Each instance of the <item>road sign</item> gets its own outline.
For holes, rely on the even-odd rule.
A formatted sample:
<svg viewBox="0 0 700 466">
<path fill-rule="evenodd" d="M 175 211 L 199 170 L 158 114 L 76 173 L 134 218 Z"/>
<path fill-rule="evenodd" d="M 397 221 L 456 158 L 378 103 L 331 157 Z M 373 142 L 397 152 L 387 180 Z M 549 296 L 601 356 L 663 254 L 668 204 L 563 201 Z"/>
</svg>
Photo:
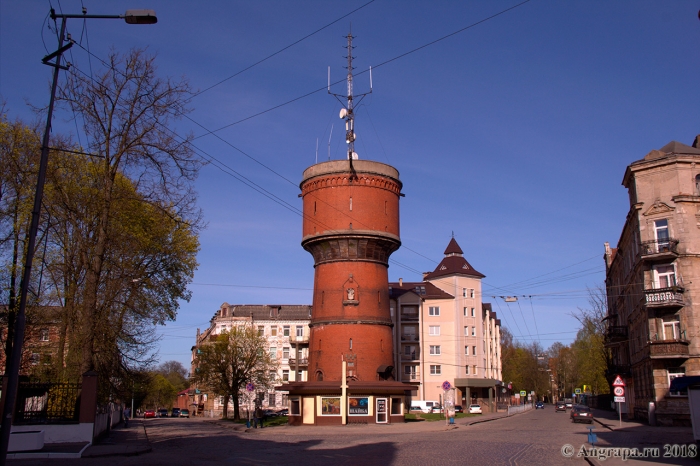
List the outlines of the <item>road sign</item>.
<svg viewBox="0 0 700 466">
<path fill-rule="evenodd" d="M 617 386 L 619 387 L 614 387 L 613 392 L 614 396 L 619 397 L 623 397 L 625 392 L 624 387 L 621 387 Z"/>
<path fill-rule="evenodd" d="M 246 390 L 250 392 L 254 391 L 255 389 L 255 385 L 252 383 L 247 383 L 246 386 Z"/>
<path fill-rule="evenodd" d="M 622 378 L 621 378 L 618 374 L 612 384 L 613 387 L 620 386 L 618 387 L 622 387 L 626 386 L 626 385 Z"/>
<path fill-rule="evenodd" d="M 614 398 L 614 402 L 624 403 L 625 401 L 625 397 L 623 396 L 615 396 Z"/>
<path fill-rule="evenodd" d="M 520 396 L 523 397 L 524 397 L 528 394 L 527 393 L 525 390 L 521 390 L 520 392 Z"/>
<path fill-rule="evenodd" d="M 580 393 L 581 395 L 581 389 L 579 388 L 575 388 L 575 394 L 579 395 Z"/>
<path fill-rule="evenodd" d="M 443 390 L 445 390 L 446 391 L 451 389 L 451 385 L 449 381 L 444 381 L 442 385 Z"/>
</svg>

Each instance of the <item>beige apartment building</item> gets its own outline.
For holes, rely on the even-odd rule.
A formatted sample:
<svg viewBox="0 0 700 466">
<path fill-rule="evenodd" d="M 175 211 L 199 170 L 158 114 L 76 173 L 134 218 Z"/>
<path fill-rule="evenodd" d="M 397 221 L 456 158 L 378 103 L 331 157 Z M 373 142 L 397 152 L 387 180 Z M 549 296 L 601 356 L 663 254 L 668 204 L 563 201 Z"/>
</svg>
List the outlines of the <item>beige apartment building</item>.
<svg viewBox="0 0 700 466">
<path fill-rule="evenodd" d="M 192 348 L 192 374 L 196 370 L 195 359 L 199 347 L 206 344 L 211 337 L 234 327 L 251 326 L 267 338 L 269 351 L 272 359 L 279 362 L 277 377 L 278 382 L 299 381 L 308 381 L 309 325 L 312 306 L 304 305 L 231 305 L 225 302 L 210 320 L 210 327 L 203 332 L 197 329 L 196 344 Z M 200 411 L 219 413 L 223 410 L 223 400 L 219 397 L 211 396 L 203 389 L 191 387 L 190 395 Z M 257 394 L 263 399 L 263 407 L 273 409 L 287 406 L 287 391 L 277 391 L 272 386 Z M 233 408 L 232 401 L 229 408 Z"/>
<path fill-rule="evenodd" d="M 686 375 L 700 375 L 700 340 L 698 336 L 699 307 L 694 303 L 700 303 L 700 150 L 697 137 L 692 147 L 674 141 L 627 166 L 622 183 L 628 191 L 630 207 L 616 248 L 605 242 L 606 283 L 608 306 L 606 343 L 612 353 L 612 364 L 608 376 L 621 375 L 626 382 L 625 399 L 621 409 L 631 417 L 647 421 L 653 412 L 657 422 L 665 425 L 688 424 L 690 420 L 687 391 L 670 392 L 671 379 Z"/>
<path fill-rule="evenodd" d="M 463 252 L 453 237 L 445 251 L 445 256 L 433 272 L 426 273 L 422 282 L 400 282 L 390 283 L 390 308 L 394 325 L 395 374 L 396 380 L 417 385 L 417 400 L 442 401 L 444 393 L 442 385 L 447 380 L 454 389 L 455 403 L 464 406 L 477 402 L 487 411 L 496 409 L 496 400 L 501 392 L 500 321 L 492 310 L 490 304 L 482 302 L 481 280 L 485 276 L 474 269 L 463 256 Z"/>
</svg>

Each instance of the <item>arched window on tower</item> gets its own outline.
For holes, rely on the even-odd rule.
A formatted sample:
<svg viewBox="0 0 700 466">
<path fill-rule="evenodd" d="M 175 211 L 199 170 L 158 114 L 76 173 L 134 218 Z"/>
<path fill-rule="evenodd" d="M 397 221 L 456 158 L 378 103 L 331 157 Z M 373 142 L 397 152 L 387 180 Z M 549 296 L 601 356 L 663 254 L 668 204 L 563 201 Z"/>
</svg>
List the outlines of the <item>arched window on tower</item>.
<svg viewBox="0 0 700 466">
<path fill-rule="evenodd" d="M 349 349 L 352 350 L 353 346 L 352 338 L 350 338 L 349 341 Z"/>
<path fill-rule="evenodd" d="M 699 196 L 700 196 L 700 174 L 695 176 L 695 194 Z"/>
<path fill-rule="evenodd" d="M 316 381 L 323 381 L 323 374 L 321 370 L 317 371 L 315 375 L 316 377 Z"/>
</svg>

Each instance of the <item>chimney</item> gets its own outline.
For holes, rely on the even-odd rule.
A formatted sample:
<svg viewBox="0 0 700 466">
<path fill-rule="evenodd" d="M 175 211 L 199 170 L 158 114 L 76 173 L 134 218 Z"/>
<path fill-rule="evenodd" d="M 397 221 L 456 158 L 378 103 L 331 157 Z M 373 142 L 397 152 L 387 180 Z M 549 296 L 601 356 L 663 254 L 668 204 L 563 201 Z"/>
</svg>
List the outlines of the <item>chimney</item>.
<svg viewBox="0 0 700 466">
<path fill-rule="evenodd" d="M 430 272 L 424 272 L 422 273 L 423 279 L 424 282 L 427 276 Z"/>
<path fill-rule="evenodd" d="M 402 287 L 403 285 L 403 279 L 401 278 L 399 278 L 399 287 Z"/>
<path fill-rule="evenodd" d="M 700 148 L 700 135 L 697 135 L 695 138 L 694 143 L 693 141 L 692 147 L 696 148 Z"/>
</svg>

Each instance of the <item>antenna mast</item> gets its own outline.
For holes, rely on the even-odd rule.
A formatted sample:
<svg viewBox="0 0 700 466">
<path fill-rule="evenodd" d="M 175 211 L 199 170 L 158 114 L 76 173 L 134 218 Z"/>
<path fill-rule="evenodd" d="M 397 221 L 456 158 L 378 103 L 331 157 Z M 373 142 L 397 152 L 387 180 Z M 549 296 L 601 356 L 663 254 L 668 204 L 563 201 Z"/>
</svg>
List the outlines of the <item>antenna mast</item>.
<svg viewBox="0 0 700 466">
<path fill-rule="evenodd" d="M 336 97 L 344 107 L 340 112 L 340 118 L 345 120 L 346 132 L 346 142 L 348 146 L 347 156 L 351 164 L 353 159 L 358 159 L 358 155 L 354 150 L 354 143 L 356 139 L 356 134 L 354 130 L 354 108 L 353 75 L 353 67 L 352 62 L 353 58 L 352 53 L 353 48 L 352 41 L 355 37 L 349 32 L 347 36 L 347 71 L 347 95 L 342 95 L 331 93 L 330 88 L 330 66 L 328 74 L 328 93 Z M 360 100 L 372 92 L 372 87 L 371 66 L 370 69 L 370 92 L 359 95 Z"/>
</svg>

